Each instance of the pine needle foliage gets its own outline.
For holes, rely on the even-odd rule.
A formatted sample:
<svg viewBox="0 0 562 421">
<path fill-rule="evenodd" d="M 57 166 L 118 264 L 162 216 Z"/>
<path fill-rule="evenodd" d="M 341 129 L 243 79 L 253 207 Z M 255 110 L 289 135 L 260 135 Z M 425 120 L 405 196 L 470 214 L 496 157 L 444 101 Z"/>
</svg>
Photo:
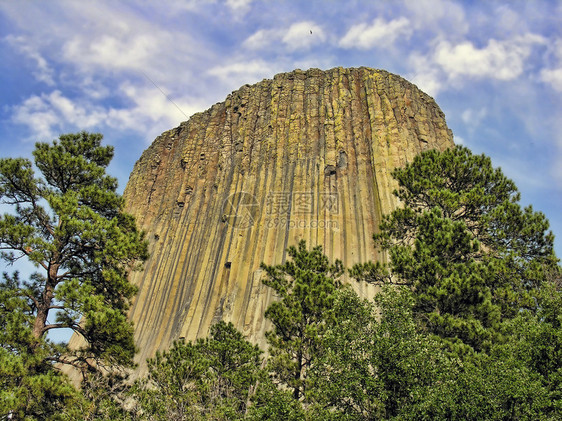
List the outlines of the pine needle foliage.
<svg viewBox="0 0 562 421">
<path fill-rule="evenodd" d="M 513 181 L 507 178 L 499 168 L 493 168 L 490 159 L 483 155 L 474 155 L 465 147 L 457 146 L 442 152 L 434 150 L 422 152 L 409 165 L 394 170 L 392 174 L 400 186 L 393 192 L 403 205 L 382 219 L 379 232 L 374 236 L 376 244 L 390 257 L 388 266 L 369 264 L 356 266 L 352 272 L 357 278 L 374 282 L 390 282 L 409 285 L 415 293 L 414 311 L 421 323 L 428 331 L 447 339 L 452 348 L 462 352 L 472 349 L 478 351 L 487 349 L 500 333 L 499 326 L 502 321 L 513 318 L 524 309 L 537 311 L 539 307 L 537 296 L 548 274 L 560 271 L 553 247 L 554 237 L 544 214 L 520 205 L 520 195 Z"/>
<path fill-rule="evenodd" d="M 297 400 L 305 396 L 307 372 L 313 367 L 320 340 L 326 329 L 326 322 L 331 319 L 335 292 L 342 286 L 339 277 L 344 273 L 342 262 L 338 260 L 332 265 L 323 253 L 321 245 L 307 250 L 305 241 L 300 241 L 297 247 L 292 246 L 287 249 L 290 260 L 281 265 L 271 266 L 261 264 L 268 277 L 262 282 L 274 290 L 280 300 L 270 304 L 264 315 L 273 323 L 273 330 L 266 333 L 266 337 L 270 346 L 270 367 L 279 383 L 290 389 Z"/>
<path fill-rule="evenodd" d="M 129 271 L 139 268 L 147 256 L 147 246 L 142 233 L 137 230 L 133 217 L 123 211 L 123 198 L 116 192 L 117 180 L 105 173 L 113 155 L 113 147 L 101 145 L 102 134 L 80 133 L 62 135 L 53 143 L 37 143 L 33 152 L 34 162 L 23 158 L 0 158 L 0 200 L 10 211 L 0 217 L 0 258 L 9 265 L 25 259 L 37 269 L 28 279 L 22 279 L 18 273 L 5 273 L 0 285 L 0 324 L 1 328 L 0 363 L 0 388 L 4 390 L 1 405 L 4 412 L 22 408 L 22 414 L 30 414 L 26 394 L 33 390 L 34 401 L 47 405 L 67 398 L 68 389 L 58 368 L 62 364 L 70 364 L 85 372 L 100 366 L 132 366 L 135 349 L 132 324 L 127 319 L 127 309 L 136 289 L 128 280 Z M 49 331 L 63 328 L 70 329 L 84 339 L 82 348 L 71 350 L 64 344 L 54 344 L 46 338 Z M 36 391 L 42 388 L 45 399 Z M 49 418 L 44 413 L 39 418 Z"/>
</svg>

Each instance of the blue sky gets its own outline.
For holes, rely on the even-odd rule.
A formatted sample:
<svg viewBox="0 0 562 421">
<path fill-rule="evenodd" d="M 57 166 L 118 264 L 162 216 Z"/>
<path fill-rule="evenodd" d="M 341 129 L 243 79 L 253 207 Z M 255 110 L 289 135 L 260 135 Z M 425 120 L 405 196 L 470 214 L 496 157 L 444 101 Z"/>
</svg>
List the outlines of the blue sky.
<svg viewBox="0 0 562 421">
<path fill-rule="evenodd" d="M 474 153 L 485 153 L 517 184 L 522 193 L 522 202 L 546 213 L 557 239 L 558 256 L 562 253 L 562 1 L 442 1 L 438 0 L 370 1 L 268 1 L 246 0 L 208 1 L 87 1 L 0 1 L 0 156 L 30 156 L 35 141 L 50 141 L 62 133 L 84 130 L 104 133 L 106 142 L 115 146 L 117 152 L 109 171 L 119 178 L 121 191 L 136 160 L 158 134 L 179 124 L 194 112 L 202 111 L 240 87 L 297 68 L 368 67 L 384 69 L 403 76 L 434 97 L 444 112 L 457 142 L 468 146 Z"/>
</svg>

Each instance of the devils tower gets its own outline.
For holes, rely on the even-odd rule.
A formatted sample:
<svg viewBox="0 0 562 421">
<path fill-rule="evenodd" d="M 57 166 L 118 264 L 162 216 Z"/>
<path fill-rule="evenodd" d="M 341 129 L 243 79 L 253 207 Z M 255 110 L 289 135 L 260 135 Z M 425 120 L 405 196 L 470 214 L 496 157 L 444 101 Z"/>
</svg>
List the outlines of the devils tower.
<svg viewBox="0 0 562 421">
<path fill-rule="evenodd" d="M 263 345 L 267 324 L 263 312 L 273 299 L 272 292 L 262 284 L 261 262 L 276 264 L 283 262 L 287 247 L 304 238 L 309 246 L 321 245 L 330 259 L 341 259 L 347 267 L 359 262 L 378 259 L 371 239 L 383 215 L 399 205 L 392 194 L 395 184 L 390 174 L 393 168 L 407 164 L 418 153 L 429 148 L 444 149 L 453 145 L 451 132 L 446 125 L 444 115 L 432 98 L 404 79 L 384 71 L 362 68 L 346 69 L 337 68 L 327 71 L 312 69 L 281 74 L 253 85 L 245 85 L 206 111 L 196 114 L 178 127 L 161 134 L 136 163 L 125 191 L 127 211 L 136 216 L 138 224 L 149 235 L 150 255 L 143 271 L 134 274 L 132 280 L 140 289 L 129 314 L 135 324 L 135 338 L 141 351 L 137 358 L 140 363 L 159 349 L 166 349 L 178 338 L 192 339 L 207 335 L 210 326 L 219 320 L 230 321 L 250 339 Z M 354 285 L 363 296 L 372 296 L 374 287 Z"/>
</svg>

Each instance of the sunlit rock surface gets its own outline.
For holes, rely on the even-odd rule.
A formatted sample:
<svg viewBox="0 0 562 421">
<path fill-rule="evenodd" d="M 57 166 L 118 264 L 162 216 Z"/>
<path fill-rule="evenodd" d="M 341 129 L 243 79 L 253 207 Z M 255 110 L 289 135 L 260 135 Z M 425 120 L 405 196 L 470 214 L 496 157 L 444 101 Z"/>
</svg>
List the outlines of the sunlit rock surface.
<svg viewBox="0 0 562 421">
<path fill-rule="evenodd" d="M 341 259 L 345 266 L 380 258 L 373 249 L 372 237 L 383 215 L 398 205 L 392 191 L 396 186 L 390 174 L 393 168 L 404 165 L 421 151 L 430 148 L 444 149 L 452 145 L 452 134 L 441 111 L 433 99 L 402 78 L 384 71 L 365 68 L 349 69 L 336 68 L 328 71 L 314 69 L 281 74 L 251 86 L 246 85 L 206 111 L 192 116 L 188 121 L 158 137 L 137 162 L 125 191 L 127 211 L 135 215 L 140 227 L 147 232 L 151 255 L 143 270 L 131 278 L 140 289 L 130 313 L 135 325 L 135 336 L 140 352 L 137 359 L 141 364 L 157 350 L 167 349 L 177 338 L 193 339 L 207 335 L 211 325 L 221 319 L 233 322 L 247 337 L 265 348 L 264 333 L 269 327 L 264 317 L 264 310 L 274 298 L 269 288 L 262 285 L 260 263 L 277 264 L 285 260 L 287 247 L 304 238 L 309 245 L 322 245 L 330 259 Z M 374 295 L 374 287 L 355 284 L 356 290 L 365 297 Z"/>
</svg>

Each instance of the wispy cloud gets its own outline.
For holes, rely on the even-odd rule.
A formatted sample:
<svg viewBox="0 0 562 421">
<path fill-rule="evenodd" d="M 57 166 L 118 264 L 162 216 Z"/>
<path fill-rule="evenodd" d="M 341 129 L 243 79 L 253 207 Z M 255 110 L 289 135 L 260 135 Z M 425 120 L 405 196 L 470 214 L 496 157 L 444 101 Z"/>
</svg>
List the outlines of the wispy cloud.
<svg viewBox="0 0 562 421">
<path fill-rule="evenodd" d="M 408 38 L 412 33 L 412 27 L 410 22 L 406 17 L 401 17 L 396 19 L 388 21 L 388 22 L 381 18 L 376 18 L 371 24 L 363 23 L 356 24 L 351 27 L 340 41 L 339 45 L 344 48 L 357 48 L 365 50 L 375 47 L 382 48 L 391 48 L 397 38 L 403 37 Z"/>
<path fill-rule="evenodd" d="M 60 123 L 59 116 L 50 105 L 50 99 L 44 95 L 39 96 L 34 95 L 25 100 L 19 105 L 13 107 L 12 114 L 12 121 L 19 124 L 29 127 L 34 136 L 36 135 L 43 138 L 52 138 L 54 134 L 53 128 Z"/>
<path fill-rule="evenodd" d="M 417 53 L 413 53 L 409 58 L 409 67 L 413 70 L 405 76 L 426 93 L 432 96 L 435 96 L 444 89 L 443 77 L 439 68 L 435 64 L 431 57 L 427 55 Z"/>
<path fill-rule="evenodd" d="M 409 58 L 409 63 L 412 70 L 408 77 L 415 83 L 432 96 L 452 88 L 457 89 L 476 80 L 491 80 L 508 81 L 515 80 L 523 75 L 529 65 L 529 60 L 536 47 L 545 45 L 548 41 L 542 36 L 530 32 L 522 35 L 504 40 L 490 39 L 484 47 L 477 47 L 473 41 L 465 40 L 454 43 L 444 40 L 438 40 L 425 54 L 414 52 Z M 555 69 L 551 74 L 548 70 L 544 70 L 539 74 L 543 80 L 554 84 L 558 83 L 558 73 Z"/>
<path fill-rule="evenodd" d="M 113 70 L 128 69 L 141 69 L 149 67 L 151 58 L 157 56 L 160 48 L 173 40 L 170 36 L 161 38 L 146 34 L 133 33 L 126 37 L 106 35 L 97 35 L 93 39 L 86 36 L 76 37 L 63 45 L 62 55 L 65 61 L 80 67 L 82 71 L 90 72 L 93 68 L 104 68 Z"/>
<path fill-rule="evenodd" d="M 550 52 L 549 50 L 550 63 L 541 71 L 540 75 L 540 79 L 544 82 L 552 86 L 556 91 L 562 91 L 562 38 L 559 38 L 550 44 Z"/>
<path fill-rule="evenodd" d="M 33 74 L 37 80 L 45 83 L 51 87 L 55 84 L 53 77 L 53 70 L 44 57 L 40 53 L 35 46 L 31 45 L 25 37 L 9 35 L 4 38 L 4 40 L 22 55 L 32 60 L 35 64 Z"/>
<path fill-rule="evenodd" d="M 274 42 L 280 39 L 281 37 L 280 31 L 275 29 L 260 29 L 245 40 L 242 45 L 246 48 L 252 50 L 259 50 L 267 47 Z"/>
<path fill-rule="evenodd" d="M 208 74 L 219 79 L 220 81 L 224 83 L 228 81 L 237 85 L 241 85 L 247 83 L 254 83 L 264 78 L 273 76 L 274 71 L 271 65 L 263 60 L 257 59 L 246 62 L 241 61 L 228 64 L 215 66 L 208 71 Z"/>
<path fill-rule="evenodd" d="M 484 48 L 477 48 L 472 42 L 467 41 L 454 45 L 446 41 L 441 42 L 436 49 L 434 57 L 435 61 L 451 79 L 456 80 L 466 77 L 499 79 L 497 80 L 509 80 L 514 79 L 521 75 L 524 69 L 526 59 L 530 56 L 533 46 L 537 44 L 543 44 L 547 41 L 541 36 L 529 33 L 523 36 L 512 39 L 502 41 L 491 39 Z"/>
<path fill-rule="evenodd" d="M 42 138 L 51 138 L 58 134 L 62 124 L 66 123 L 79 128 L 89 129 L 97 125 L 106 118 L 106 113 L 99 108 L 93 107 L 89 104 L 86 106 L 73 101 L 63 95 L 58 89 L 48 94 L 34 95 L 24 100 L 22 104 L 14 107 L 12 119 L 17 123 L 28 126 L 33 135 Z"/>
<path fill-rule="evenodd" d="M 200 109 L 200 104 L 192 104 L 179 100 L 172 102 L 156 88 L 141 88 L 125 83 L 118 89 L 134 105 L 120 108 L 100 106 L 86 99 L 76 100 L 63 95 L 58 89 L 48 94 L 34 95 L 24 100 L 21 104 L 14 107 L 12 117 L 13 122 L 29 127 L 33 139 L 38 138 L 47 139 L 55 137 L 64 130 L 97 130 L 105 126 L 121 131 L 130 131 L 141 132 L 147 135 L 145 141 L 149 141 L 159 134 L 160 127 L 172 127 Z"/>
<path fill-rule="evenodd" d="M 197 51 L 197 46 L 188 33 L 158 25 L 137 14 L 133 8 L 124 8 L 117 17 L 109 3 L 97 2 L 96 4 L 78 5 L 70 2 L 64 12 L 73 15 L 73 19 L 55 30 L 42 22 L 57 22 L 61 18 L 59 9 L 46 7 L 44 11 L 31 9 L 24 22 L 24 14 L 12 8 L 6 9 L 17 24 L 38 28 L 24 35 L 8 36 L 5 40 L 15 50 L 34 61 L 33 68 L 37 79 L 46 82 L 50 90 L 29 96 L 20 103 L 10 107 L 12 122 L 28 127 L 32 137 L 50 138 L 64 131 L 86 129 L 102 130 L 105 126 L 116 130 L 141 133 L 147 143 L 163 130 L 184 120 L 202 105 L 194 93 L 189 100 L 182 97 L 193 90 L 186 89 L 197 69 L 187 65 L 202 54 Z M 178 86 L 175 70 L 189 69 L 181 75 L 182 84 Z M 162 92 L 170 93 L 168 99 Z M 144 74 L 150 74 L 150 81 Z"/>
<path fill-rule="evenodd" d="M 463 37 L 469 32 L 470 24 L 463 8 L 458 2 L 447 0 L 402 0 L 401 12 L 408 18 L 413 30 L 422 31 L 440 39 L 446 38 L 451 39 L 455 39 L 459 37 Z M 432 37 L 426 40 L 432 42 Z"/>
<path fill-rule="evenodd" d="M 314 45 L 322 43 L 326 40 L 326 35 L 321 26 L 311 21 L 303 21 L 291 25 L 283 36 L 282 40 L 286 47 L 289 51 L 304 50 L 308 50 Z"/>
<path fill-rule="evenodd" d="M 562 92 L 562 67 L 558 68 L 552 69 L 543 69 L 540 74 L 541 80 L 549 84 L 556 90 Z"/>
<path fill-rule="evenodd" d="M 246 14 L 250 9 L 251 4 L 254 0 L 226 0 L 226 4 L 235 14 L 242 15 Z"/>
<path fill-rule="evenodd" d="M 461 117 L 462 121 L 467 125 L 469 124 L 473 131 L 483 120 L 488 114 L 487 108 L 483 108 L 478 110 L 469 108 L 462 112 Z"/>
<path fill-rule="evenodd" d="M 312 21 L 300 21 L 283 28 L 284 27 L 265 29 L 260 29 L 246 39 L 242 45 L 249 50 L 262 50 L 266 48 L 278 48 L 282 46 L 284 51 L 290 52 L 301 51 L 305 51 L 316 45 L 323 43 L 327 40 L 327 36 L 322 26 Z"/>
</svg>

